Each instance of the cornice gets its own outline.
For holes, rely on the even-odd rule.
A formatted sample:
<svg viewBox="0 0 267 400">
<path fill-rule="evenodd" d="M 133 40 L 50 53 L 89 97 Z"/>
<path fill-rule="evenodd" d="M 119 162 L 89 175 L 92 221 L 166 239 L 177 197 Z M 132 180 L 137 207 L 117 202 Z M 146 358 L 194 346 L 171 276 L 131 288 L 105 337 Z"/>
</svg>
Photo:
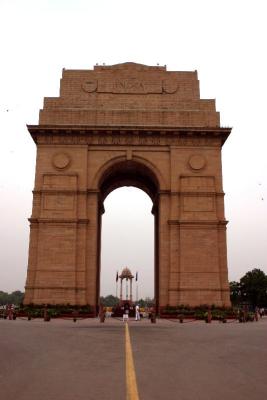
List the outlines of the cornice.
<svg viewBox="0 0 267 400">
<path fill-rule="evenodd" d="M 46 223 L 51 224 L 71 224 L 69 223 L 81 224 L 85 225 L 89 224 L 90 220 L 86 218 L 32 218 L 32 217 L 27 220 L 32 224 Z"/>
<path fill-rule="evenodd" d="M 43 286 L 39 286 L 25 285 L 25 289 L 46 289 L 44 290 L 51 289 L 58 289 L 63 290 L 61 289 L 68 290 L 73 290 L 77 291 L 80 290 L 85 291 L 86 289 L 85 287 L 73 286 Z"/>
<path fill-rule="evenodd" d="M 122 136 L 127 135 L 164 136 L 197 137 L 213 136 L 214 137 L 221 138 L 223 144 L 231 132 L 232 128 L 228 127 L 183 127 L 163 126 L 165 127 L 143 125 L 127 126 L 122 126 L 112 125 L 106 126 L 84 125 L 26 125 L 35 143 L 38 135 L 59 135 L 70 136 L 77 135 L 81 136 L 118 135 Z"/>
<path fill-rule="evenodd" d="M 229 221 L 225 220 L 182 220 L 174 219 L 172 220 L 168 220 L 168 225 L 175 225 L 180 226 L 186 228 L 200 227 L 205 228 L 209 228 L 213 227 L 220 228 L 225 228 Z"/>
</svg>

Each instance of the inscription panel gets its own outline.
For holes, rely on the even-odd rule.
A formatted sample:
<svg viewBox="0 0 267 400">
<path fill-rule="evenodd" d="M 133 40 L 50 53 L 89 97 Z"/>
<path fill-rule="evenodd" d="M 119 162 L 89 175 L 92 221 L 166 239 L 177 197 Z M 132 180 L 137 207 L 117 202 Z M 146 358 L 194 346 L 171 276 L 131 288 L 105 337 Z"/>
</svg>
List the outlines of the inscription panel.
<svg viewBox="0 0 267 400">
<path fill-rule="evenodd" d="M 43 189 L 49 190 L 50 189 L 64 189 L 73 190 L 77 188 L 77 176 L 75 175 L 69 175 L 49 174 L 45 174 L 43 178 Z"/>
<path fill-rule="evenodd" d="M 186 192 L 215 192 L 215 178 L 212 176 L 182 176 L 180 179 L 181 191 Z"/>
<path fill-rule="evenodd" d="M 184 196 L 183 201 L 183 211 L 188 212 L 210 212 L 214 211 L 214 198 L 210 196 L 211 197 L 205 196 Z"/>
<path fill-rule="evenodd" d="M 128 94 L 156 94 L 167 93 L 171 94 L 176 92 L 178 88 L 178 82 L 171 80 L 142 80 L 135 78 L 129 78 L 127 79 L 122 79 L 113 81 L 104 79 L 100 80 L 94 79 L 87 80 L 82 83 L 82 88 L 85 92 L 89 93 L 98 92 L 96 93 Z"/>
<path fill-rule="evenodd" d="M 72 195 L 46 194 L 44 196 L 43 208 L 44 210 L 63 211 L 69 211 L 74 209 L 74 196 Z"/>
</svg>

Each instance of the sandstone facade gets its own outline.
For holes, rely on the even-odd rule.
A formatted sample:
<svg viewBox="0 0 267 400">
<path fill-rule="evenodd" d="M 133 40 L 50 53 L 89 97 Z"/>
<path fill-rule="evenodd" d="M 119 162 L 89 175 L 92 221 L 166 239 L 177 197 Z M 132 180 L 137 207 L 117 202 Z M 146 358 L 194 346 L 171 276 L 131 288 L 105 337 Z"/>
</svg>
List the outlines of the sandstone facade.
<svg viewBox="0 0 267 400">
<path fill-rule="evenodd" d="M 192 306 L 202 304 L 230 305 L 227 265 L 226 238 L 226 223 L 224 212 L 224 195 L 222 185 L 221 148 L 230 133 L 230 129 L 220 127 L 219 113 L 215 110 L 215 101 L 200 99 L 197 72 L 179 72 L 167 71 L 165 67 L 127 63 L 111 66 L 95 66 L 93 70 L 63 70 L 59 98 L 44 98 L 44 107 L 40 112 L 39 125 L 27 126 L 37 146 L 37 159 L 32 211 L 28 270 L 24 304 L 88 304 L 97 307 L 99 298 L 101 218 L 104 198 L 117 187 L 129 185 L 141 188 L 152 198 L 155 220 L 155 294 L 158 306 L 188 304 Z"/>
</svg>

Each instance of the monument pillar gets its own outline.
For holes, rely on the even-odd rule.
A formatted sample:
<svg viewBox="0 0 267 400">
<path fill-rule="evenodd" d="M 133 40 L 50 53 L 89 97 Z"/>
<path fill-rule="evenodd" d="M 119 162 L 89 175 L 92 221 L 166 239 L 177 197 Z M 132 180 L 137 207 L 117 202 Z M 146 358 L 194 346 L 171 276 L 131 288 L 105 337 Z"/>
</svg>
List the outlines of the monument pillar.
<svg viewBox="0 0 267 400">
<path fill-rule="evenodd" d="M 122 301 L 123 286 L 123 280 L 124 279 L 120 278 L 120 301 Z"/>
<path fill-rule="evenodd" d="M 133 300 L 132 289 L 132 279 L 130 279 L 130 300 L 131 304 Z"/>
</svg>

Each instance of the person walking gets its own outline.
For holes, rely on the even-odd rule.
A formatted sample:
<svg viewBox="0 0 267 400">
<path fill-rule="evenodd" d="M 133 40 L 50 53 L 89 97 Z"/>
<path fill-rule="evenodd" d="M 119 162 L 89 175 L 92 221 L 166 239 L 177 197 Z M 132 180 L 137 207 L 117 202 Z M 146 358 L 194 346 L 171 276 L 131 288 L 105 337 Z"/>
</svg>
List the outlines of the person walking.
<svg viewBox="0 0 267 400">
<path fill-rule="evenodd" d="M 140 320 L 140 309 L 138 303 L 135 308 L 135 320 L 138 321 Z"/>
</svg>

